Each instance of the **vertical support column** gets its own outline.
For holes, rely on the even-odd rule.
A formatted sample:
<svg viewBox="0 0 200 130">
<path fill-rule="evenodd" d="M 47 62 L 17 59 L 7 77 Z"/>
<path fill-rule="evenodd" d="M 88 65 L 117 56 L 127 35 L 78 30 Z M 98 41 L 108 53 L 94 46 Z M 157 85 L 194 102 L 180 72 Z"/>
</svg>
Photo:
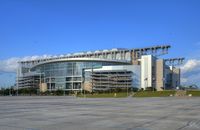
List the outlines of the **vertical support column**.
<svg viewBox="0 0 200 130">
<path fill-rule="evenodd" d="M 93 81 L 93 77 L 92 79 L 92 88 L 91 92 L 93 93 L 93 86 L 94 88 Z M 93 61 L 92 63 L 92 77 L 93 75 Z"/>
<path fill-rule="evenodd" d="M 114 58 L 112 50 L 110 53 L 111 53 L 111 58 L 113 61 Z"/>
<path fill-rule="evenodd" d="M 18 96 L 19 84 L 19 68 L 17 68 L 17 84 L 16 82 L 17 88 L 17 96 Z"/>
<path fill-rule="evenodd" d="M 141 63 L 138 61 L 139 55 L 138 57 L 138 52 L 134 50 L 131 50 L 131 55 L 130 53 L 131 57 L 131 61 L 133 65 L 139 65 Z"/>
<path fill-rule="evenodd" d="M 72 76 L 71 74 L 72 78 L 72 83 L 71 81 L 72 85 L 72 92 L 74 88 L 74 81 L 73 83 L 74 79 L 73 77 L 74 71 L 74 62 L 72 62 Z"/>
<path fill-rule="evenodd" d="M 125 56 L 126 54 L 124 50 L 123 51 L 123 60 L 125 60 Z"/>
<path fill-rule="evenodd" d="M 114 50 L 114 58 L 113 58 L 115 61 L 116 57 L 116 52 Z"/>
<path fill-rule="evenodd" d="M 123 51 L 118 52 L 120 53 L 120 59 L 123 60 Z"/>
<path fill-rule="evenodd" d="M 156 87 L 157 91 L 162 91 L 165 87 L 164 78 L 165 80 L 164 68 L 165 70 L 164 65 L 164 60 L 162 59 L 160 59 L 156 61 Z"/>
</svg>

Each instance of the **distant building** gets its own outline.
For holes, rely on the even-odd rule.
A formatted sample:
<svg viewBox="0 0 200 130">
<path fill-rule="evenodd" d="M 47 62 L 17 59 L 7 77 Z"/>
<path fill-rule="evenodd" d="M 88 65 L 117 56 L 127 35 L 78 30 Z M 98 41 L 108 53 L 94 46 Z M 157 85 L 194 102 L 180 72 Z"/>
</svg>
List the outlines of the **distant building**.
<svg viewBox="0 0 200 130">
<path fill-rule="evenodd" d="M 161 46 L 156 46 L 144 48 L 134 49 L 123 49 L 99 50 L 92 52 L 91 51 L 64 55 L 42 59 L 33 60 L 25 61 L 19 61 L 19 67 L 17 73 L 17 78 L 16 85 L 19 89 L 32 87 L 37 88 L 41 88 L 41 91 L 54 91 L 60 89 L 67 91 L 80 91 L 84 90 L 91 91 L 106 91 L 112 89 L 118 89 L 137 88 L 145 90 L 149 88 L 154 88 L 159 91 L 166 89 L 174 89 L 180 85 L 180 69 L 175 67 L 174 64 L 175 62 L 180 63 L 183 61 L 183 58 L 167 59 L 159 59 L 157 55 L 162 55 L 167 54 L 168 50 L 171 47 L 168 45 Z M 171 67 L 166 63 L 170 63 Z"/>
</svg>

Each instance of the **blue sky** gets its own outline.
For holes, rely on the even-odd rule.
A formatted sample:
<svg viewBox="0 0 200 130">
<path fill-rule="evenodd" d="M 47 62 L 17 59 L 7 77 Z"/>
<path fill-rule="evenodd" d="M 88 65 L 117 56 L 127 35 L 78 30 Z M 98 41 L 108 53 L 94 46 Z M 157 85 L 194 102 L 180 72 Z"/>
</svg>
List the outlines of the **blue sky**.
<svg viewBox="0 0 200 130">
<path fill-rule="evenodd" d="M 168 56 L 169 57 L 187 57 L 186 68 L 196 67 L 200 66 L 199 56 L 200 52 L 200 0 L 0 0 L 0 72 L 0 85 L 5 84 L 10 84 L 15 83 L 10 73 L 13 73 L 13 64 L 10 70 L 4 66 L 11 60 L 36 55 L 52 55 L 83 51 L 116 48 L 132 48 L 163 44 L 168 44 L 173 45 Z M 186 78 L 190 73 L 190 79 L 193 72 L 187 72 Z M 198 71 L 199 77 L 200 75 L 200 71 Z"/>
</svg>

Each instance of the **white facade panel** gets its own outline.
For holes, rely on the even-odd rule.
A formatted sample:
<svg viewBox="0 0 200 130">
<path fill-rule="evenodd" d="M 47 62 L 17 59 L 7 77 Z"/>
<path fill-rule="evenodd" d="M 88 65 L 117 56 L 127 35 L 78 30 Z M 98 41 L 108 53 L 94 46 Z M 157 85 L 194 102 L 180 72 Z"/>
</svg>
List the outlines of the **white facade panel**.
<svg viewBox="0 0 200 130">
<path fill-rule="evenodd" d="M 142 87 L 145 91 L 147 87 L 152 87 L 152 74 L 153 70 L 152 72 L 153 62 L 153 56 L 151 55 L 145 55 L 141 57 L 141 89 Z"/>
</svg>

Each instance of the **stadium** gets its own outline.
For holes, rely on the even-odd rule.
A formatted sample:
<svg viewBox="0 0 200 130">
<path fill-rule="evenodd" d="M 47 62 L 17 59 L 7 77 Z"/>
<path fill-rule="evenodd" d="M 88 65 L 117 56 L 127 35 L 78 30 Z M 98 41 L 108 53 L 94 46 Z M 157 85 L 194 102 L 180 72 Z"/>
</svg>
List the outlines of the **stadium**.
<svg viewBox="0 0 200 130">
<path fill-rule="evenodd" d="M 114 89 L 129 89 L 136 88 L 144 90 L 153 89 L 159 91 L 172 89 L 176 89 L 180 84 L 180 68 L 175 67 L 183 62 L 184 58 L 180 58 L 160 59 L 159 56 L 167 54 L 171 46 L 169 45 L 158 45 L 160 46 L 155 46 L 143 48 L 136 48 L 130 49 L 116 48 L 108 50 L 101 50 L 76 53 L 57 56 L 34 60 L 22 61 L 18 62 L 19 66 L 17 72 L 17 78 L 16 85 L 18 89 L 25 88 L 38 88 L 41 92 L 50 91 L 60 90 L 69 91 L 81 91 L 85 90 L 89 92 L 100 91 L 106 91 Z"/>
</svg>

